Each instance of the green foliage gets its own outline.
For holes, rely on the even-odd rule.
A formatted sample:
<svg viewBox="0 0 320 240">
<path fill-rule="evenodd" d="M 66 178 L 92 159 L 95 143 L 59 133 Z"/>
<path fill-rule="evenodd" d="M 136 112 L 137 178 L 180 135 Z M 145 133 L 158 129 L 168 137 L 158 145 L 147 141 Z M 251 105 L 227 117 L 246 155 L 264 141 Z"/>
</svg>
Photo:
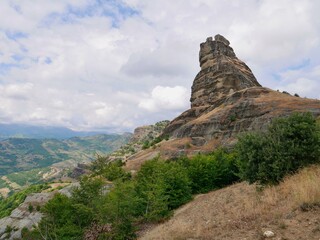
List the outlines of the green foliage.
<svg viewBox="0 0 320 240">
<path fill-rule="evenodd" d="M 294 173 L 300 168 L 320 161 L 320 129 L 316 122 L 315 118 L 309 113 L 296 113 L 286 118 L 280 118 L 273 121 L 265 133 L 248 133 L 240 137 L 236 149 L 238 156 L 238 166 L 240 170 L 240 177 L 245 180 L 249 181 L 250 183 L 257 182 L 261 184 L 275 184 L 280 182 L 285 175 Z"/>
<path fill-rule="evenodd" d="M 80 181 L 80 186 L 73 189 L 72 196 L 70 198 L 61 194 L 57 194 L 40 210 L 43 212 L 44 216 L 38 226 L 38 228 L 32 231 L 24 231 L 24 239 L 53 239 L 58 240 L 81 239 L 86 228 L 90 226 L 92 222 L 96 219 L 97 211 L 98 207 L 100 204 L 105 191 L 105 183 L 101 177 L 93 177 L 85 176 Z"/>
<path fill-rule="evenodd" d="M 45 239 L 57 239 L 61 240 L 76 239 L 80 239 L 83 234 L 85 227 L 89 225 L 92 221 L 94 215 L 92 209 L 80 203 L 76 203 L 66 196 L 61 194 L 56 194 L 44 207 L 42 211 L 45 215 L 45 217 L 39 224 L 37 231 L 43 236 L 45 236 Z"/>
<path fill-rule="evenodd" d="M 39 229 L 36 229 L 31 231 L 27 228 L 25 226 L 21 231 L 21 239 L 26 240 L 42 240 L 46 238 L 42 237 L 41 233 L 40 233 Z"/>
<path fill-rule="evenodd" d="M 152 140 L 152 141 L 147 140 L 143 142 L 142 149 L 147 149 L 151 147 L 156 147 L 154 146 L 164 140 L 167 140 L 165 141 L 169 140 L 169 135 L 162 135 L 157 137 L 153 139 Z"/>
<path fill-rule="evenodd" d="M 28 209 L 28 210 L 30 213 L 33 212 L 34 208 L 31 204 L 29 204 Z"/>
<path fill-rule="evenodd" d="M 170 211 L 171 210 L 183 204 L 191 199 L 191 193 L 190 182 L 185 168 L 179 164 L 174 162 L 166 162 L 155 159 L 145 163 L 141 168 L 137 176 L 137 190 L 143 202 L 143 207 L 144 217 L 149 220 L 158 220 L 169 215 Z"/>
<path fill-rule="evenodd" d="M 191 180 L 192 193 L 204 193 L 214 189 L 220 188 L 224 186 L 228 185 L 238 180 L 237 173 L 236 161 L 234 153 L 227 153 L 224 149 L 220 149 L 215 152 L 211 154 L 207 155 L 202 155 L 200 154 L 193 157 L 189 162 L 184 162 L 187 164 L 188 174 Z"/>
<path fill-rule="evenodd" d="M 104 186 L 105 184 L 103 180 L 99 177 L 92 178 L 88 176 L 85 176 L 81 178 L 80 183 L 80 187 L 76 187 L 73 189 L 72 196 L 73 201 L 84 205 L 93 207 L 95 203 L 96 200 L 100 198 L 103 194 Z"/>
<path fill-rule="evenodd" d="M 105 168 L 102 174 L 102 176 L 103 176 L 109 180 L 109 181 L 113 181 L 118 179 L 127 180 L 131 178 L 131 174 L 127 172 L 120 166 L 114 163 L 109 163 L 111 164 L 108 164 L 107 168 Z"/>
<path fill-rule="evenodd" d="M 233 122 L 237 119 L 237 116 L 234 114 L 233 114 L 229 116 L 230 121 Z"/>
<path fill-rule="evenodd" d="M 147 140 L 143 142 L 142 149 L 146 149 L 150 147 L 150 142 Z"/>
<path fill-rule="evenodd" d="M 125 171 L 122 167 L 123 163 L 122 164 L 121 160 L 110 162 L 107 157 L 98 156 L 96 160 L 92 163 L 91 169 L 94 171 L 95 175 L 100 175 L 104 177 L 110 181 L 114 181 L 118 179 L 127 180 L 131 178 L 131 174 Z"/>
<path fill-rule="evenodd" d="M 2 218 L 6 216 L 9 216 L 12 210 L 13 210 L 21 204 L 29 194 L 33 193 L 40 192 L 43 190 L 48 188 L 48 185 L 44 184 L 39 184 L 41 185 L 34 185 L 15 193 L 7 198 L 2 200 L 0 203 L 0 218 Z"/>
<path fill-rule="evenodd" d="M 40 234 L 47 239 L 82 239 L 85 229 L 90 229 L 92 221 L 99 225 L 111 224 L 111 232 L 99 233 L 99 239 L 135 239 L 136 226 L 141 222 L 160 221 L 170 216 L 173 210 L 192 199 L 192 191 L 195 193 L 207 191 L 229 184 L 237 180 L 233 154 L 220 150 L 210 155 L 199 155 L 191 159 L 181 158 L 176 161 L 163 161 L 158 158 L 145 162 L 135 177 L 124 182 L 122 176 L 114 181 L 111 188 L 106 189 L 102 176 L 86 176 L 81 179 L 80 186 L 73 191 L 71 198 L 58 194 L 42 209 L 45 215 L 39 225 L 38 230 L 24 233 L 27 239 L 40 239 Z M 121 168 L 121 162 L 114 162 L 111 168 L 106 159 L 99 158 L 92 171 L 105 176 L 106 172 Z M 206 181 L 201 181 L 203 176 Z"/>
<path fill-rule="evenodd" d="M 135 235 L 134 233 L 135 229 L 132 223 L 134 221 L 135 217 L 139 216 L 139 213 L 141 201 L 136 191 L 135 182 L 131 181 L 121 182 L 123 181 L 118 181 L 108 194 L 103 199 L 99 205 L 99 211 L 100 219 L 104 222 L 111 222 L 113 228 L 109 238 L 114 239 L 135 239 Z"/>
</svg>

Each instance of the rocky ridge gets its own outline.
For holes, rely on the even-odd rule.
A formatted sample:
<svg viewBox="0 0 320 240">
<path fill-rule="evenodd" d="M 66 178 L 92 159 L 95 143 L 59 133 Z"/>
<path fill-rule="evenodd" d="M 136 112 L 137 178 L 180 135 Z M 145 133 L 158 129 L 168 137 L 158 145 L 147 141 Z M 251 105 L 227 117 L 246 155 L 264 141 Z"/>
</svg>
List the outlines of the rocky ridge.
<svg viewBox="0 0 320 240">
<path fill-rule="evenodd" d="M 200 62 L 201 70 L 197 75 L 192 85 L 191 108 L 183 113 L 175 119 L 164 129 L 164 133 L 176 138 L 192 137 L 192 144 L 199 145 L 203 145 L 216 138 L 220 144 L 224 145 L 228 142 L 232 142 L 238 133 L 245 131 L 258 130 L 264 129 L 269 122 L 275 117 L 285 116 L 297 111 L 302 112 L 309 111 L 316 116 L 320 116 L 320 101 L 316 100 L 301 98 L 278 92 L 261 86 L 256 79 L 248 66 L 243 62 L 237 58 L 233 50 L 229 45 L 229 41 L 220 35 L 217 35 L 214 41 L 209 37 L 206 42 L 200 44 Z"/>
<path fill-rule="evenodd" d="M 215 35 L 214 41 L 210 36 L 205 42 L 200 44 L 199 60 L 201 69 L 195 78 L 192 87 L 191 100 L 191 107 L 169 123 L 163 131 L 162 135 L 170 136 L 170 140 L 159 144 L 156 149 L 144 151 L 139 153 L 127 163 L 127 169 L 137 169 L 146 160 L 158 155 L 164 158 L 169 158 L 176 157 L 180 155 L 191 155 L 201 152 L 209 152 L 220 146 L 232 146 L 236 141 L 237 134 L 248 131 L 263 130 L 273 118 L 287 116 L 295 112 L 304 112 L 309 111 L 316 117 L 320 117 L 320 101 L 315 99 L 300 98 L 298 95 L 292 96 L 290 94 L 278 92 L 262 86 L 258 82 L 249 67 L 242 61 L 237 58 L 227 39 L 220 35 Z"/>
</svg>

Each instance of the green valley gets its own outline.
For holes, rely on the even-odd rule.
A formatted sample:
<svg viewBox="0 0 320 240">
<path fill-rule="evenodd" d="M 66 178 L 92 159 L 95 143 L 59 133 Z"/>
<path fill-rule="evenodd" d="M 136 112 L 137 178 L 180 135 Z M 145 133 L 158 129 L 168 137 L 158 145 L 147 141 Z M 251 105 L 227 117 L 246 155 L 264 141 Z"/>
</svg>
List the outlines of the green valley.
<svg viewBox="0 0 320 240">
<path fill-rule="evenodd" d="M 75 166 L 79 163 L 85 162 L 89 162 L 95 158 L 97 154 L 101 155 L 105 155 L 119 148 L 130 140 L 131 134 L 124 134 L 120 135 L 114 134 L 102 134 L 100 135 L 81 137 L 74 137 L 66 140 L 48 139 L 11 138 L 6 140 L 0 141 L 0 188 L 18 189 L 22 186 L 41 182 L 63 173 L 66 174 L 70 167 Z"/>
</svg>

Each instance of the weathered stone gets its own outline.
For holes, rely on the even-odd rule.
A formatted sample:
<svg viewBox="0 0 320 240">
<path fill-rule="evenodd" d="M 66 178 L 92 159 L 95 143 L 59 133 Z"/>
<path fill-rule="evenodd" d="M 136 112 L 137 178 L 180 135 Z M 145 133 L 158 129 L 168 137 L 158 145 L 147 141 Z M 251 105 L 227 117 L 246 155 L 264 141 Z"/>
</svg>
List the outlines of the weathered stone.
<svg viewBox="0 0 320 240">
<path fill-rule="evenodd" d="M 219 142 L 219 145 L 230 146 L 230 143 L 234 143 L 238 134 L 245 131 L 258 130 L 263 130 L 274 117 L 287 116 L 296 111 L 301 112 L 309 111 L 315 116 L 320 116 L 320 101 L 312 99 L 299 98 L 261 87 L 247 65 L 237 58 L 233 50 L 229 45 L 229 41 L 220 35 L 216 35 L 214 42 L 211 37 L 200 45 L 200 62 L 201 70 L 197 75 L 192 85 L 191 108 L 183 113 L 175 119 L 164 129 L 164 133 L 174 138 L 181 138 L 190 137 L 194 145 L 199 146 L 215 139 Z"/>
<path fill-rule="evenodd" d="M 248 66 L 243 62 L 237 58 L 233 50 L 229 45 L 229 41 L 220 35 L 216 35 L 214 41 L 208 37 L 206 42 L 200 44 L 200 49 L 199 58 L 201 70 L 197 75 L 195 79 L 192 87 L 191 102 L 191 106 L 194 107 L 209 105 L 211 104 L 220 98 L 246 88 L 260 85 L 255 78 Z"/>
</svg>

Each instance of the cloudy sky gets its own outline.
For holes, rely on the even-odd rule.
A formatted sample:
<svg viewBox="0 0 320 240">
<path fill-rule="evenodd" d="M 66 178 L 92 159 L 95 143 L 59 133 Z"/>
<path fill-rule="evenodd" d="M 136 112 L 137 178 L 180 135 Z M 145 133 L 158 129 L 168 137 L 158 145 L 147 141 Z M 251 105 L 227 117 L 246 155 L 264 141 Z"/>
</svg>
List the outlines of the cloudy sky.
<svg viewBox="0 0 320 240">
<path fill-rule="evenodd" d="M 189 107 L 190 90 L 193 80 L 199 69 L 198 55 L 200 43 L 208 37 L 220 33 L 229 40 L 238 57 L 246 62 L 262 85 L 274 89 L 285 90 L 293 94 L 298 93 L 301 97 L 320 98 L 320 0 L 233 0 L 229 1 L 217 0 L 75 0 L 1 0 L 0 8 L 0 123 L 25 123 L 37 125 L 65 126 L 77 130 L 107 130 L 113 132 L 131 131 L 138 126 L 166 119 L 170 120 Z"/>
</svg>

